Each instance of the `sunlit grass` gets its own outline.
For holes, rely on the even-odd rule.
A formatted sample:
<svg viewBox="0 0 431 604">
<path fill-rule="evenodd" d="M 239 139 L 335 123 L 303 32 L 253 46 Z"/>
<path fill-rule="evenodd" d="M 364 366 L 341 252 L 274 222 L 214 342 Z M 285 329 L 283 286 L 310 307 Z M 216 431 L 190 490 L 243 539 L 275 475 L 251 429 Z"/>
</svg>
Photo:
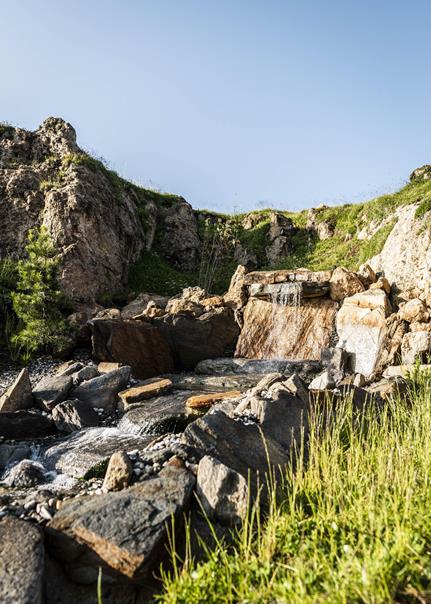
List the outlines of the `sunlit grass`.
<svg viewBox="0 0 431 604">
<path fill-rule="evenodd" d="M 322 413 L 318 411 L 312 421 L 308 462 L 299 464 L 295 474 L 288 472 L 278 502 L 273 498 L 269 513 L 263 523 L 258 522 L 256 514 L 242 529 L 233 548 L 222 546 L 209 553 L 206 561 L 196 564 L 189 560 L 177 573 L 164 574 L 164 591 L 159 600 L 166 603 L 308 603 L 336 603 L 431 602 L 431 374 L 417 376 L 411 385 L 409 395 L 392 400 L 381 412 L 371 406 L 361 416 L 355 415 L 350 402 L 346 400 L 331 416 L 333 421 L 325 427 Z"/>
</svg>

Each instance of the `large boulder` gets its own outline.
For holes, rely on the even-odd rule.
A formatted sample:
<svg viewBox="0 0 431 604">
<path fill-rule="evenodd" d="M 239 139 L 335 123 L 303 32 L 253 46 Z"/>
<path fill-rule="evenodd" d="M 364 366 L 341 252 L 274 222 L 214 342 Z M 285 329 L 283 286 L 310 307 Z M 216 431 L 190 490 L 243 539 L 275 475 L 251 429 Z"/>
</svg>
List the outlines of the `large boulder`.
<svg viewBox="0 0 431 604">
<path fill-rule="evenodd" d="M 144 321 L 129 321 L 96 319 L 92 323 L 92 333 L 93 355 L 98 361 L 116 361 L 130 366 L 135 377 L 142 378 L 152 377 L 173 370 L 173 360 L 171 351 L 164 335 L 153 325 Z"/>
<path fill-rule="evenodd" d="M 99 417 L 90 404 L 76 399 L 74 400 L 65 401 L 59 404 L 53 409 L 52 416 L 58 430 L 62 432 L 69 433 L 79 430 L 86 427 L 96 427 L 99 423 Z"/>
<path fill-rule="evenodd" d="M 246 267 L 239 264 L 231 279 L 228 291 L 224 296 L 224 301 L 226 305 L 236 309 L 240 309 L 246 304 L 248 296 L 247 289 L 245 282 L 245 276 L 247 273 Z"/>
<path fill-rule="evenodd" d="M 33 397 L 37 404 L 43 409 L 50 411 L 58 404 L 66 399 L 73 385 L 73 379 L 71 375 L 65 374 L 58 374 L 54 375 L 48 375 L 41 379 L 33 390 Z"/>
<path fill-rule="evenodd" d="M 379 366 L 387 340 L 388 330 L 386 318 L 390 311 L 390 305 L 385 292 L 381 288 L 358 293 L 351 297 L 346 298 L 336 317 L 336 325 L 339 338 L 338 346 L 347 351 L 351 356 L 352 372 L 369 376 L 375 372 Z"/>
<path fill-rule="evenodd" d="M 47 527 L 49 548 L 55 552 L 56 558 L 61 560 L 66 564 L 76 564 L 82 567 L 88 566 L 90 559 L 88 552 L 96 555 L 93 560 L 99 559 L 107 569 L 107 575 L 111 574 L 139 582 L 144 582 L 149 573 L 166 553 L 168 533 L 173 525 L 177 530 L 181 524 L 183 513 L 187 511 L 195 480 L 192 474 L 185 470 L 171 466 L 164 469 L 158 476 L 121 491 L 95 497 L 80 498 L 61 508 Z M 71 561 L 71 552 L 75 553 Z"/>
<path fill-rule="evenodd" d="M 283 258 L 290 254 L 293 248 L 292 236 L 297 232 L 297 228 L 295 227 L 291 218 L 285 216 L 279 212 L 271 212 L 270 219 L 269 229 L 267 237 L 269 242 L 265 250 L 267 259 L 270 266 L 278 263 Z"/>
<path fill-rule="evenodd" d="M 0 601 L 4 604 L 43 604 L 43 578 L 45 559 L 43 540 L 43 534 L 36 526 L 13 517 L 6 517 L 0 520 Z"/>
<path fill-rule="evenodd" d="M 193 369 L 200 360 L 232 355 L 234 350 L 239 333 L 239 328 L 235 320 L 234 313 L 229 307 L 219 307 L 204 313 L 198 317 L 187 315 L 167 315 L 161 318 L 155 318 L 154 322 L 170 344 L 175 360 L 175 364 L 178 369 Z"/>
<path fill-rule="evenodd" d="M 181 271 L 194 271 L 199 265 L 200 259 L 201 243 L 198 232 L 198 226 L 197 219 L 190 204 L 180 197 L 177 202 L 173 204 L 168 208 L 162 208 L 163 229 L 160 230 L 162 234 L 159 244 L 159 250 L 161 254 L 172 266 Z"/>
<path fill-rule="evenodd" d="M 32 390 L 28 370 L 23 368 L 13 383 L 8 389 L 0 398 L 0 412 L 12 412 L 27 409 L 31 407 L 33 403 Z"/>
<path fill-rule="evenodd" d="M 337 303 L 331 300 L 323 298 L 298 300 L 298 302 L 285 305 L 281 303 L 274 303 L 254 298 L 250 298 L 244 310 L 244 323 L 235 352 L 235 356 L 253 359 L 279 359 L 316 360 L 320 359 L 322 349 L 329 345 L 332 337 L 334 320 L 337 309 Z"/>
</svg>

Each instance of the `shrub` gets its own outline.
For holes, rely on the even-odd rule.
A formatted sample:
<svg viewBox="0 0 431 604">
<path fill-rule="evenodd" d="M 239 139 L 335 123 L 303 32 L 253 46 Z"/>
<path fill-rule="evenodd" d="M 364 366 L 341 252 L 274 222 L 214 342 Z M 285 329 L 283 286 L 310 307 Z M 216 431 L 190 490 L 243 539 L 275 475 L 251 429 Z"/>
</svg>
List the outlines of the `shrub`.
<svg viewBox="0 0 431 604">
<path fill-rule="evenodd" d="M 69 345 L 71 340 L 71 333 L 65 318 L 65 311 L 70 309 L 64 294 L 60 291 L 57 280 L 57 272 L 59 263 L 53 243 L 45 227 L 30 230 L 26 247 L 27 259 L 17 262 L 18 280 L 15 291 L 11 293 L 13 309 L 19 321 L 17 331 L 12 337 L 12 342 L 25 360 L 29 359 L 31 355 L 37 351 L 52 352 L 60 351 Z"/>
</svg>

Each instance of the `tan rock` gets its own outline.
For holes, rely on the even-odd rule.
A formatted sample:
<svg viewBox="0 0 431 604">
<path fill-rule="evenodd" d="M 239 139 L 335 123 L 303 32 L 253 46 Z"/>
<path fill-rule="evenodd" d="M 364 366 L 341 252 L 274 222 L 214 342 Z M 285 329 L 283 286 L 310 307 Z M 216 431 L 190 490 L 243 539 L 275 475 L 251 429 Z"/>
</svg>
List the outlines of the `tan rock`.
<svg viewBox="0 0 431 604">
<path fill-rule="evenodd" d="M 186 314 L 198 317 L 202 315 L 205 311 L 203 306 L 199 303 L 192 300 L 187 300 L 181 299 L 174 299 L 169 302 L 167 306 L 167 310 L 171 315 L 175 315 Z"/>
<path fill-rule="evenodd" d="M 399 314 L 400 319 L 407 321 L 411 323 L 416 322 L 426 322 L 429 318 L 429 314 L 427 310 L 426 306 L 423 301 L 418 298 L 413 299 L 401 304 L 400 305 L 398 314 Z"/>
<path fill-rule="evenodd" d="M 169 391 L 172 387 L 172 381 L 168 379 L 156 379 L 154 380 L 148 380 L 142 384 L 123 391 L 118 395 L 123 404 L 124 408 L 130 405 L 162 394 Z"/>
<path fill-rule="evenodd" d="M 127 453 L 123 451 L 118 451 L 112 455 L 109 461 L 103 484 L 103 491 L 119 491 L 130 485 L 133 473 L 133 465 Z"/>
<path fill-rule="evenodd" d="M 240 397 L 242 393 L 239 391 L 231 391 L 227 392 L 218 392 L 200 395 L 196 395 L 191 397 L 187 399 L 186 404 L 188 408 L 195 409 L 199 409 L 208 407 L 216 403 L 227 399 Z"/>
<path fill-rule="evenodd" d="M 299 306 L 292 305 L 284 306 L 251 297 L 244 310 L 244 325 L 237 343 L 235 356 L 253 359 L 275 359 L 320 360 L 321 350 L 329 345 L 333 331 L 334 318 L 337 311 L 337 303 L 329 299 L 321 298 L 303 300 Z"/>
<path fill-rule="evenodd" d="M 0 398 L 0 412 L 13 412 L 25 409 L 27 409 L 32 406 L 33 401 L 32 394 L 32 390 L 28 370 L 23 368 L 13 383 Z"/>
<path fill-rule="evenodd" d="M 377 277 L 374 271 L 368 263 L 363 263 L 359 268 L 358 272 L 358 276 L 366 287 L 370 286 L 373 283 L 377 282 Z"/>
<path fill-rule="evenodd" d="M 247 273 L 246 267 L 242 265 L 238 265 L 237 269 L 231 279 L 228 291 L 224 296 L 224 303 L 234 309 L 240 309 L 247 303 L 247 289 L 245 285 L 245 276 Z"/>
<path fill-rule="evenodd" d="M 208 310 L 212 308 L 215 308 L 224 306 L 224 301 L 223 296 L 213 296 L 205 298 L 200 303 L 204 306 L 205 310 Z"/>
<path fill-rule="evenodd" d="M 338 267 L 333 272 L 330 281 L 330 296 L 332 300 L 341 301 L 348 297 L 365 290 L 364 286 L 356 274 L 342 267 Z"/>
</svg>

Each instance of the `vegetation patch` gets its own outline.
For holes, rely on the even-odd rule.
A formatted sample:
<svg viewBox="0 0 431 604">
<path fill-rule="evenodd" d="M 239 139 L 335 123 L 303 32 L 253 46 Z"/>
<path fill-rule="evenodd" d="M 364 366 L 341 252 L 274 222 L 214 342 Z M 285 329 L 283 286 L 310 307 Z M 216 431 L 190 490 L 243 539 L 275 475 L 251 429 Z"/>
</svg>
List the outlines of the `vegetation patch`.
<svg viewBox="0 0 431 604">
<path fill-rule="evenodd" d="M 173 268 L 166 262 L 156 252 L 144 252 L 140 260 L 132 266 L 129 275 L 129 288 L 136 293 L 143 291 L 163 295 L 175 295 L 184 288 L 193 285 L 197 285 L 198 277 L 197 273 L 187 273 L 178 271 Z"/>
<path fill-rule="evenodd" d="M 233 547 L 218 540 L 218 547 L 208 553 L 203 561 L 197 562 L 187 555 L 182 565 L 179 552 L 173 553 L 173 570 L 162 572 L 165 591 L 157 599 L 166 604 L 199 604 L 204 593 L 207 604 L 246 602 L 250 604 L 284 602 L 295 604 L 310 604 L 318 602 L 344 603 L 429 602 L 431 595 L 431 513 L 429 503 L 431 495 L 430 471 L 431 465 L 431 373 L 417 375 L 410 385 L 409 396 L 396 397 L 380 412 L 372 404 L 359 418 L 350 400 L 340 403 L 329 424 L 323 407 L 312 419 L 308 453 L 301 453 L 296 470 L 289 469 L 278 493 L 273 492 L 268 511 L 264 518 L 252 510 L 249 519 L 235 537 Z"/>
</svg>

